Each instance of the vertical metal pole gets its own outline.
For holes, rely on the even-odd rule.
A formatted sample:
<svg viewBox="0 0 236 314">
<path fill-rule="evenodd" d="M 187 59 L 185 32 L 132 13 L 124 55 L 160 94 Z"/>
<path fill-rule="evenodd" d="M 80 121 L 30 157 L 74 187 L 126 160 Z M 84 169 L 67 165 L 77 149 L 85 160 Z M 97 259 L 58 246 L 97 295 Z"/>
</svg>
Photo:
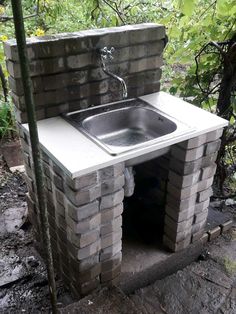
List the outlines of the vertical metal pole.
<svg viewBox="0 0 236 314">
<path fill-rule="evenodd" d="M 42 235 L 46 250 L 46 256 L 47 272 L 49 284 L 49 290 L 53 313 L 57 313 L 57 309 L 56 286 L 54 276 L 54 272 L 49 230 L 46 199 L 44 187 L 42 165 L 40 157 L 40 148 L 39 144 L 34 102 L 32 91 L 29 67 L 26 44 L 24 25 L 21 0 L 11 0 L 14 20 L 16 40 L 17 40 L 18 51 L 20 63 L 26 108 L 28 119 L 30 138 L 31 143 L 34 167 L 35 177 L 37 192 L 38 204 L 40 216 Z"/>
</svg>

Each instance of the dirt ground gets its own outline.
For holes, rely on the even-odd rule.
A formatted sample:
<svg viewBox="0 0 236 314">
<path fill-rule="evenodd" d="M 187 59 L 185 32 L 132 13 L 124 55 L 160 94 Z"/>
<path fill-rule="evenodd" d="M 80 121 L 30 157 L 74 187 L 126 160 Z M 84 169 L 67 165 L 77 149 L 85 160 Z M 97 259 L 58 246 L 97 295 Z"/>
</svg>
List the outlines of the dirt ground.
<svg viewBox="0 0 236 314">
<path fill-rule="evenodd" d="M 27 219 L 27 209 L 25 195 L 27 189 L 21 174 L 13 174 L 9 171 L 0 154 L 0 313 L 50 313 L 50 303 L 49 298 L 47 277 L 45 265 L 35 249 L 33 232 L 30 224 Z M 70 303 L 73 301 L 70 295 L 61 282 L 57 279 L 58 302 L 60 307 Z"/>
</svg>

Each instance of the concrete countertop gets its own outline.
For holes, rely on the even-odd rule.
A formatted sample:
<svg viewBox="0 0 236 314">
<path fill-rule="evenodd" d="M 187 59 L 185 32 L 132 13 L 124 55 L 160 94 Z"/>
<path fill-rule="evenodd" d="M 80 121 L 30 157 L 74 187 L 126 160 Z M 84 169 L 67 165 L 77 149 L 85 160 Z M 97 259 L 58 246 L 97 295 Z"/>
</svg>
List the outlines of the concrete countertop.
<svg viewBox="0 0 236 314">
<path fill-rule="evenodd" d="M 228 121 L 188 103 L 176 97 L 170 95 L 164 92 L 159 92 L 139 97 L 163 112 L 188 125 L 193 126 L 194 129 L 190 132 L 175 136 L 173 131 L 173 136 L 162 142 L 157 143 L 150 146 L 140 148 L 115 156 L 111 156 L 77 129 L 72 126 L 61 117 L 56 117 L 43 120 L 37 122 L 39 137 L 40 142 L 44 151 L 70 176 L 74 178 L 88 173 L 147 153 L 152 152 L 183 141 L 226 126 L 228 125 Z M 28 131 L 28 124 L 24 124 L 23 127 Z"/>
</svg>

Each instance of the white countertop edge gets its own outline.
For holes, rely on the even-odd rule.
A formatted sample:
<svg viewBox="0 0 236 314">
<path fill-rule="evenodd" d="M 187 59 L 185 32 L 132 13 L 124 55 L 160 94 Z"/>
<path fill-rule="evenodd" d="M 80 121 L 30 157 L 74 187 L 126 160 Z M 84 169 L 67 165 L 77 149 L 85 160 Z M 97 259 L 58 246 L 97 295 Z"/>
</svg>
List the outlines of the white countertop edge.
<svg viewBox="0 0 236 314">
<path fill-rule="evenodd" d="M 174 137 L 147 147 L 138 148 L 129 152 L 114 156 L 110 155 L 84 135 L 73 127 L 67 122 L 60 117 L 51 118 L 39 121 L 38 122 L 38 129 L 41 147 L 57 165 L 63 169 L 67 175 L 73 179 L 77 177 L 82 176 L 94 171 L 137 157 L 141 155 L 149 153 L 175 144 L 201 135 L 224 127 L 228 125 L 228 121 L 206 111 L 203 111 L 204 115 L 209 114 L 214 121 L 212 125 L 198 128 L 195 124 L 196 129 L 191 132 Z M 59 155 L 63 156 L 63 146 L 61 152 L 53 154 L 47 147 L 47 141 L 40 138 L 42 132 L 44 121 L 48 120 L 53 121 L 60 121 L 60 119 L 67 124 L 73 129 L 73 132 L 79 132 L 78 135 L 82 138 L 84 142 L 88 141 L 88 150 L 91 145 L 94 149 L 106 157 L 100 163 L 97 159 L 95 163 L 91 165 L 91 163 L 81 169 L 74 171 L 67 162 L 67 164 L 59 159 L 63 159 Z M 185 102 L 178 98 L 163 92 L 138 97 L 150 103 L 162 111 L 170 115 L 174 107 L 176 110 L 175 104 L 170 105 L 169 102 L 171 100 L 185 106 L 187 105 L 188 110 L 195 112 L 201 115 L 199 112 L 200 108 Z M 180 119 L 180 112 L 175 110 L 175 118 Z M 182 122 L 190 124 L 188 118 L 190 117 L 186 117 Z M 28 132 L 28 124 L 23 124 L 24 129 Z M 53 134 L 52 137 L 52 142 L 49 144 L 53 145 Z M 165 108 L 162 107 L 163 104 Z M 152 103 L 155 102 L 155 105 Z"/>
</svg>

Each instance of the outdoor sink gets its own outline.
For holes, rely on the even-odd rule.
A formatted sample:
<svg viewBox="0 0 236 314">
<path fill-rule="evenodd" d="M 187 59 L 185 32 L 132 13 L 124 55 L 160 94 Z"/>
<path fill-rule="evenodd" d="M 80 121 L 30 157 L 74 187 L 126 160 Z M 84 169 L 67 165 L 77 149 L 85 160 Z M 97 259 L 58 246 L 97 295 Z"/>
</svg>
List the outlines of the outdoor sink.
<svg viewBox="0 0 236 314">
<path fill-rule="evenodd" d="M 171 134 L 177 130 L 177 121 L 140 99 L 130 99 L 132 100 L 127 100 L 91 108 L 70 113 L 64 115 L 64 118 L 81 131 L 111 155 L 117 155 L 141 147 L 145 147 L 167 139 Z"/>
</svg>

